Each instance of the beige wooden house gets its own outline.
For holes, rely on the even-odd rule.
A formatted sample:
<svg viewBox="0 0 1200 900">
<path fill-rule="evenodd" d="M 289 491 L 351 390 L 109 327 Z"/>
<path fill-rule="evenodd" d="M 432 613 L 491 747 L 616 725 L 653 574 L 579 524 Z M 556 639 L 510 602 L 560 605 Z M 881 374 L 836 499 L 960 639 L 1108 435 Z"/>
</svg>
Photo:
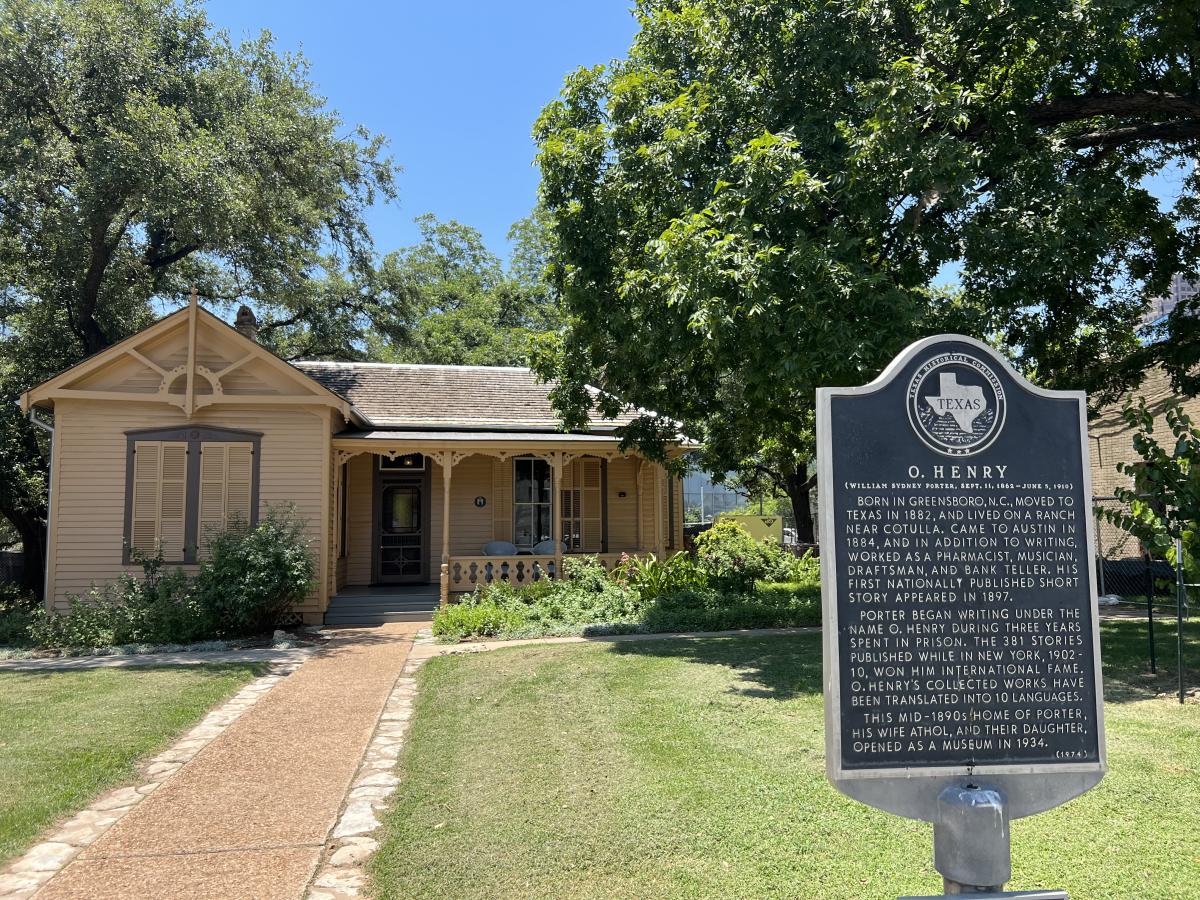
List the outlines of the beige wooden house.
<svg viewBox="0 0 1200 900">
<path fill-rule="evenodd" d="M 254 342 L 252 326 L 238 330 L 194 303 L 25 393 L 23 408 L 53 422 L 46 604 L 62 610 L 69 598 L 132 570 L 129 551 L 161 548 L 167 562 L 190 568 L 205 558 L 208 536 L 236 519 L 254 522 L 270 504 L 292 503 L 307 521 L 319 571 L 319 584 L 298 610 L 305 622 L 368 622 L 428 615 L 430 607 L 496 578 L 518 584 L 562 573 L 564 555 L 593 555 L 610 569 L 623 553 L 664 555 L 682 545 L 682 487 L 660 466 L 620 447 L 616 430 L 625 420 L 598 420 L 581 433 L 561 433 L 543 385 L 527 369 L 326 362 L 285 362 Z"/>
</svg>

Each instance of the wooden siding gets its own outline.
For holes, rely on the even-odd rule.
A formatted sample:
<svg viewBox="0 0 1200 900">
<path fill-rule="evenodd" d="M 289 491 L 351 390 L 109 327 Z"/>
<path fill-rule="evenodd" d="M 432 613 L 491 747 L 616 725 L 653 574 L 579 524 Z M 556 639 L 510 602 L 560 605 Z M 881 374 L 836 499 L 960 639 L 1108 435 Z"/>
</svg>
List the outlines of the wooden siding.
<svg viewBox="0 0 1200 900">
<path fill-rule="evenodd" d="M 64 608 L 69 594 L 83 594 L 93 585 L 112 581 L 125 571 L 138 572 L 137 566 L 122 566 L 125 493 L 126 431 L 133 429 L 198 425 L 257 431 L 263 433 L 260 472 L 260 513 L 270 504 L 294 503 L 299 514 L 307 519 L 315 553 L 321 558 L 328 530 L 320 527 L 324 510 L 322 498 L 326 483 L 323 459 L 328 442 L 326 418 L 298 408 L 277 409 L 222 407 L 201 409 L 189 422 L 178 409 L 158 404 L 63 400 L 56 404 L 56 427 L 54 503 L 54 534 L 48 595 L 56 608 Z M 318 587 L 299 609 L 304 612 L 320 612 L 323 593 Z"/>
<path fill-rule="evenodd" d="M 373 454 L 360 454 L 349 459 L 348 496 L 348 550 L 346 564 L 346 583 L 350 585 L 369 585 L 372 581 L 373 472 L 376 458 Z"/>
</svg>

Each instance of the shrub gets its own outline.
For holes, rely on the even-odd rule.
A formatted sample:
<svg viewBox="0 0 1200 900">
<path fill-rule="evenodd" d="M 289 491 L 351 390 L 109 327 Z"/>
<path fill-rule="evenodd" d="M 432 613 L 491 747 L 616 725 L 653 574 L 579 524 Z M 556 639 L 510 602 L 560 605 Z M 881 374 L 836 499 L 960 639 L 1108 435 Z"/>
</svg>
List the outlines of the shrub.
<svg viewBox="0 0 1200 900">
<path fill-rule="evenodd" d="M 202 564 L 195 581 L 196 596 L 216 636 L 255 635 L 267 631 L 282 623 L 289 612 L 311 590 L 316 574 L 315 562 L 308 548 L 305 522 L 290 505 L 269 509 L 264 519 L 251 529 L 235 526 L 210 538 L 210 559 Z"/>
<path fill-rule="evenodd" d="M 432 630 L 435 636 L 443 639 L 458 640 L 468 637 L 490 637 L 506 635 L 519 630 L 528 624 L 528 619 L 517 609 L 499 603 L 492 599 L 481 599 L 474 602 L 460 602 L 442 608 L 435 613 Z"/>
<path fill-rule="evenodd" d="M 662 594 L 692 588 L 701 588 L 707 584 L 707 578 L 688 553 L 680 553 L 661 561 L 653 555 L 641 558 L 623 555 L 613 574 L 613 578 L 627 585 L 637 593 L 643 604 L 651 603 Z"/>
<path fill-rule="evenodd" d="M 585 632 L 705 630 L 812 625 L 820 622 L 820 590 L 815 560 L 808 557 L 799 560 L 775 546 L 759 550 L 754 566 L 742 566 L 737 572 L 739 580 L 749 572 L 761 572 L 770 578 L 786 574 L 803 576 L 792 582 L 750 582 L 749 589 L 731 590 L 722 585 L 724 579 L 711 576 L 684 553 L 665 560 L 624 558 L 609 576 L 594 558 L 568 558 L 564 562 L 564 580 L 542 579 L 519 588 L 497 580 L 434 614 L 434 635 L 453 640 L 471 637 L 511 637 Z"/>
<path fill-rule="evenodd" d="M 459 639 L 472 636 L 511 636 L 535 634 L 577 632 L 587 625 L 634 622 L 642 607 L 636 592 L 626 584 L 612 578 L 594 558 L 566 558 L 564 562 L 564 579 L 545 578 L 517 588 L 504 581 L 497 581 L 483 587 L 435 613 L 433 629 L 435 635 L 449 639 Z"/>
<path fill-rule="evenodd" d="M 711 528 L 697 536 L 695 540 L 696 566 L 707 578 L 711 586 L 734 592 L 745 592 L 751 590 L 757 581 L 774 579 L 784 574 L 783 551 L 758 542 L 738 523 L 731 521 L 718 521 Z"/>
<path fill-rule="evenodd" d="M 36 597 L 15 583 L 7 582 L 0 582 L 0 645 L 18 645 L 28 643 L 28 627 L 40 603 Z"/>
<path fill-rule="evenodd" d="M 778 568 L 778 577 L 763 580 L 787 583 L 812 585 L 820 588 L 820 560 L 809 549 L 800 558 L 781 548 L 777 548 L 781 558 Z M 775 548 L 777 545 L 772 544 L 768 546 Z"/>
<path fill-rule="evenodd" d="M 73 595 L 68 598 L 69 609 L 64 615 L 40 609 L 33 613 L 27 629 L 28 639 L 38 646 L 49 648 L 91 648 L 141 643 L 160 644 L 188 643 L 202 638 L 208 630 L 208 623 L 191 593 L 189 581 L 181 569 L 163 574 L 162 559 L 158 557 L 134 558 L 142 567 L 144 576 L 140 579 L 126 573 L 116 581 L 100 587 L 94 587 L 83 597 Z"/>
</svg>

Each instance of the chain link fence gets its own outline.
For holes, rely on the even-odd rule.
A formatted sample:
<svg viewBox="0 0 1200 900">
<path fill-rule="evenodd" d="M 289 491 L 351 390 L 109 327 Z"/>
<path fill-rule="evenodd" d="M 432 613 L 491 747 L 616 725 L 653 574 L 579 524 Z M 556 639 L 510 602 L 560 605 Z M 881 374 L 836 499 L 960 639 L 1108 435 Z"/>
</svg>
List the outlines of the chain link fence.
<svg viewBox="0 0 1200 900">
<path fill-rule="evenodd" d="M 1125 509 L 1124 503 L 1114 496 L 1097 496 L 1092 498 L 1095 515 L 1097 589 L 1101 597 L 1119 605 L 1137 604 L 1144 608 L 1175 605 L 1175 570 L 1167 560 L 1151 558 L 1136 537 L 1107 519 L 1105 511 L 1119 512 Z"/>
</svg>

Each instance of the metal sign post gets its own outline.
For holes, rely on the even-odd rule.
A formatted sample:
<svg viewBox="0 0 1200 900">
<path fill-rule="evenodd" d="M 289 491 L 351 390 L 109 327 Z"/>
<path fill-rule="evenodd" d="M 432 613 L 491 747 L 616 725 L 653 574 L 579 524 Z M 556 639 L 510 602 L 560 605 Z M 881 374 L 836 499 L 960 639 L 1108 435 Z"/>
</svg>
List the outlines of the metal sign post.
<svg viewBox="0 0 1200 900">
<path fill-rule="evenodd" d="M 934 862 L 947 894 L 995 895 L 1011 877 L 1009 822 L 1056 806 L 1098 784 L 1106 768 L 1086 401 L 1082 392 L 1047 391 L 1025 382 L 997 352 L 970 337 L 945 335 L 916 342 L 899 355 L 877 380 L 864 387 L 820 389 L 817 394 L 818 480 L 821 508 L 827 775 L 838 790 L 869 805 L 934 824 Z"/>
</svg>

